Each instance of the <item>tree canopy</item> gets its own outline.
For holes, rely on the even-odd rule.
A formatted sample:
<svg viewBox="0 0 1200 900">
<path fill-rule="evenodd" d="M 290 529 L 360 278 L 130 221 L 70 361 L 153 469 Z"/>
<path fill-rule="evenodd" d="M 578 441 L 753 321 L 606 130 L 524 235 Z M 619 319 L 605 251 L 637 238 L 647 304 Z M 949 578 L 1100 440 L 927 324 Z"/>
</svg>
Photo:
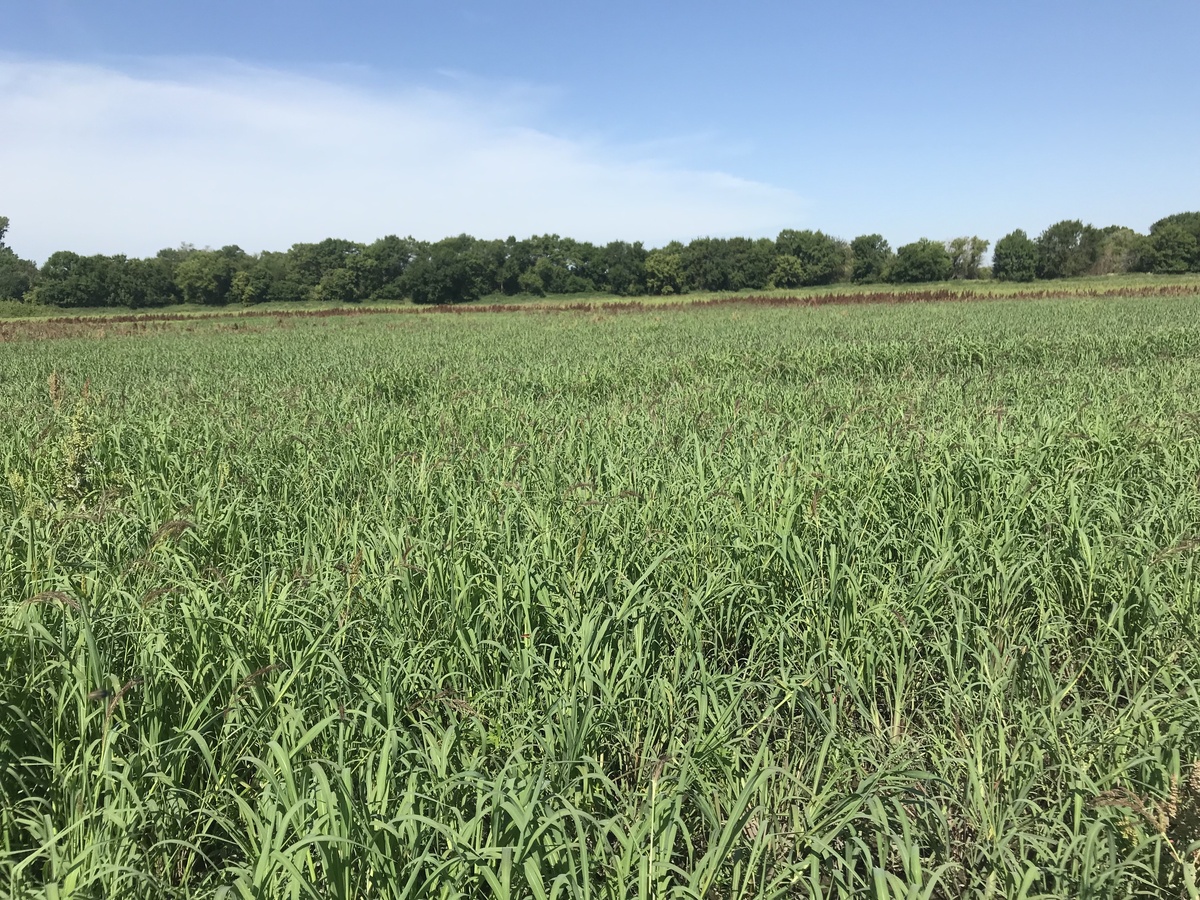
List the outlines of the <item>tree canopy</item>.
<svg viewBox="0 0 1200 900">
<path fill-rule="evenodd" d="M 1036 277 L 1038 256 L 1036 245 L 1023 230 L 1017 229 L 997 241 L 993 256 L 992 274 L 997 280 L 1025 282 L 1032 281 Z"/>
<path fill-rule="evenodd" d="M 947 280 L 952 273 L 953 261 L 942 242 L 923 238 L 915 242 L 900 247 L 897 251 L 897 257 L 891 269 L 890 281 L 898 283 L 907 283 L 930 282 Z"/>
<path fill-rule="evenodd" d="M 795 257 L 800 263 L 802 275 L 800 284 L 805 285 L 819 285 L 832 283 L 841 279 L 847 266 L 849 249 L 845 243 L 819 231 L 784 229 L 777 237 L 775 244 L 778 254 Z"/>
<path fill-rule="evenodd" d="M 5 245 L 4 241 L 9 225 L 8 217 L 0 216 L 0 300 L 20 300 L 29 292 L 37 277 L 37 267 L 34 263 L 22 259 L 10 248 Z"/>
<path fill-rule="evenodd" d="M 1087 273 L 1099 259 L 1102 234 L 1091 225 L 1085 225 L 1079 220 L 1063 220 L 1051 226 L 1041 233 L 1035 242 L 1037 246 L 1037 276 L 1045 279 L 1080 276 Z"/>
<path fill-rule="evenodd" d="M 951 260 L 951 278 L 958 280 L 977 279 L 980 275 L 980 270 L 989 242 L 976 236 L 968 237 L 956 237 L 946 243 L 945 248 Z"/>
<path fill-rule="evenodd" d="M 775 238 L 701 237 L 648 250 L 641 242 L 613 241 L 602 246 L 553 234 L 486 240 L 463 234 L 433 242 L 391 234 L 367 244 L 339 237 L 292 245 L 288 250 L 250 254 L 235 246 L 199 249 L 189 244 L 164 249 L 148 260 L 57 251 L 40 267 L 21 258 L 5 243 L 10 220 L 0 215 L 0 299 L 19 299 L 74 308 L 108 306 L 151 307 L 183 302 L 207 306 L 277 302 L 348 303 L 407 299 L 424 304 L 460 303 L 492 294 L 559 295 L 598 292 L 622 296 L 798 288 L 846 281 L 910 283 L 986 277 L 988 239 L 962 236 L 943 241 L 922 239 L 893 250 L 882 234 L 862 234 L 849 243 L 818 230 L 783 229 Z M 1094 227 L 1077 219 L 1056 222 L 1033 239 L 1018 228 L 995 243 L 990 274 L 999 280 L 1022 281 L 1137 271 L 1170 274 L 1200 271 L 1200 212 L 1184 212 L 1160 218 L 1145 235 L 1121 226 Z"/>
<path fill-rule="evenodd" d="M 850 254 L 852 259 L 851 272 L 851 280 L 857 283 L 872 283 L 886 280 L 894 255 L 887 240 L 879 234 L 857 236 L 850 244 Z"/>
</svg>

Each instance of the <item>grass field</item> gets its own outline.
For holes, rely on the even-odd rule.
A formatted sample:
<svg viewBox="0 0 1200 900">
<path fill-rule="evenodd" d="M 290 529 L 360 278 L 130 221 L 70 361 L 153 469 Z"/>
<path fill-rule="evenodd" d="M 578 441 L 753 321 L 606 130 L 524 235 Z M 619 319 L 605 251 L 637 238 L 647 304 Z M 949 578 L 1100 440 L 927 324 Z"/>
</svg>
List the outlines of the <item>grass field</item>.
<svg viewBox="0 0 1200 900">
<path fill-rule="evenodd" d="M 0 894 L 49 897 L 1030 898 L 1195 897 L 1200 824 L 1200 293 L 1182 296 L 775 308 L 750 304 L 687 309 L 170 321 L 98 335 L 17 333 L 0 347 L 0 522 Z"/>
</svg>

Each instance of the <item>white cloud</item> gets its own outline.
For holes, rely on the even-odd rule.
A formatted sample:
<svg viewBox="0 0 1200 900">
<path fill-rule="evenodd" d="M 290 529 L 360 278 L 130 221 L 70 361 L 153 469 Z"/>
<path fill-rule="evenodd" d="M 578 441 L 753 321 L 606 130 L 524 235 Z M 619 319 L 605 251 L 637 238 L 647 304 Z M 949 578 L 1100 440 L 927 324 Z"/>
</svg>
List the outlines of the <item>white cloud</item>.
<svg viewBox="0 0 1200 900">
<path fill-rule="evenodd" d="M 275 249 L 332 235 L 367 240 L 392 232 L 430 239 L 466 232 L 485 238 L 552 232 L 587 240 L 640 239 L 651 245 L 706 234 L 772 235 L 781 227 L 802 225 L 805 204 L 794 192 L 715 171 L 701 171 L 639 156 L 633 148 L 570 139 L 527 126 L 529 98 L 479 89 L 382 91 L 329 80 L 222 63 L 177 61 L 138 72 L 64 63 L 12 60 L 0 64 L 0 213 L 11 217 L 10 243 L 20 254 L 40 260 L 56 249 L 146 255 L 183 241 L 216 246 L 235 242 L 248 250 Z"/>
</svg>

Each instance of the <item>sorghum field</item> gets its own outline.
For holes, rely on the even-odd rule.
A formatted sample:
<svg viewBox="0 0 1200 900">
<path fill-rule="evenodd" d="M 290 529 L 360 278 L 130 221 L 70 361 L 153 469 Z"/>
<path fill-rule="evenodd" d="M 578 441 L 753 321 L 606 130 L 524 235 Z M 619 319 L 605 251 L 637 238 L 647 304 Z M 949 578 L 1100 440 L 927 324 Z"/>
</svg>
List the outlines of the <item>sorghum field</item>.
<svg viewBox="0 0 1200 900">
<path fill-rule="evenodd" d="M 1200 294 L 779 308 L 743 302 L 708 307 L 171 321 L 78 337 L 10 337 L 0 345 L 0 892 L 16 898 L 188 897 L 305 898 L 1195 897 L 1200 804 Z"/>
</svg>

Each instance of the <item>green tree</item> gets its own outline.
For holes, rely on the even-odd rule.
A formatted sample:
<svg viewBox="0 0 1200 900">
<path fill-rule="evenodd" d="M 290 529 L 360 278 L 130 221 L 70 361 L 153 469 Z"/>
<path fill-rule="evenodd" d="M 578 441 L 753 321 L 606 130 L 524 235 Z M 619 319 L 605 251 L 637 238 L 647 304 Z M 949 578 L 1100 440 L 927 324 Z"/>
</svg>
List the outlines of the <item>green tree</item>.
<svg viewBox="0 0 1200 900">
<path fill-rule="evenodd" d="M 1100 256 L 1101 232 L 1090 225 L 1085 225 L 1079 220 L 1064 220 L 1049 227 L 1036 239 L 1037 251 L 1037 274 L 1039 278 L 1078 277 L 1092 270 Z"/>
<path fill-rule="evenodd" d="M 555 235 L 547 235 L 533 240 L 545 242 L 538 252 L 534 266 L 550 293 L 577 293 L 595 290 L 595 280 L 598 270 L 599 251 L 594 245 Z"/>
<path fill-rule="evenodd" d="M 360 255 L 347 258 L 346 265 L 327 272 L 312 290 L 311 299 L 318 302 L 343 303 L 354 303 L 361 302 L 372 294 L 377 287 L 376 267 L 375 262 Z"/>
<path fill-rule="evenodd" d="M 1170 222 L 1157 228 L 1149 238 L 1152 269 L 1155 273 L 1177 274 L 1195 270 L 1200 267 L 1197 263 L 1200 256 L 1200 247 L 1196 237 L 1183 225 L 1176 222 Z"/>
<path fill-rule="evenodd" d="M 87 307 L 103 307 L 111 305 L 115 294 L 112 276 L 113 262 L 109 257 L 100 255 L 83 256 L 70 251 L 58 251 L 50 255 L 39 272 L 38 283 L 31 295 L 36 302 L 62 307 L 80 308 Z"/>
<path fill-rule="evenodd" d="M 1188 271 L 1200 271 L 1200 212 L 1183 212 L 1164 217 L 1153 224 L 1150 229 L 1150 240 L 1146 255 L 1147 265 L 1161 271 L 1157 266 L 1162 265 L 1178 266 L 1179 258 L 1178 254 L 1190 245 L 1188 241 L 1176 234 L 1158 239 L 1159 232 L 1177 227 L 1190 234 L 1195 241 L 1198 249 L 1192 256 L 1188 264 Z M 1153 246 L 1157 237 L 1161 251 Z"/>
<path fill-rule="evenodd" d="M 490 284 L 488 291 L 498 290 L 509 295 L 523 292 L 564 294 L 595 290 L 598 282 L 603 282 L 605 275 L 604 253 L 592 244 L 561 237 L 555 234 L 533 236 L 520 241 L 511 236 L 505 242 L 489 242 L 483 255 L 487 261 Z"/>
<path fill-rule="evenodd" d="M 328 238 L 316 243 L 296 243 L 288 251 L 290 276 L 307 289 L 315 288 L 326 275 L 336 269 L 344 267 L 348 258 L 362 253 L 365 249 L 364 245 L 350 240 L 335 238 Z"/>
<path fill-rule="evenodd" d="M 545 283 L 540 275 L 534 267 L 521 273 L 518 277 L 518 284 L 520 292 L 529 294 L 540 297 L 545 296 L 547 292 Z"/>
<path fill-rule="evenodd" d="M 132 308 L 163 307 L 176 301 L 175 287 L 165 266 L 158 259 L 128 259 L 122 256 L 108 257 L 106 277 L 110 305 Z"/>
<path fill-rule="evenodd" d="M 776 257 L 775 242 L 766 238 L 754 240 L 741 237 L 729 238 L 729 246 L 731 269 L 731 289 L 736 290 L 760 290 L 767 287 L 774 270 Z"/>
<path fill-rule="evenodd" d="M 712 238 L 696 238 L 680 252 L 686 286 L 690 289 L 709 291 L 736 291 L 746 289 L 761 289 L 767 285 L 773 270 L 775 253 L 774 243 L 767 239 L 755 240 L 743 237 Z"/>
<path fill-rule="evenodd" d="M 176 268 L 185 259 L 198 251 L 191 243 L 181 243 L 177 248 L 164 248 L 158 251 L 155 257 L 166 272 L 169 278 L 173 281 Z"/>
<path fill-rule="evenodd" d="M 474 301 L 482 296 L 488 277 L 487 266 L 477 254 L 472 253 L 474 239 L 464 235 L 457 238 L 447 239 L 420 249 L 405 271 L 400 283 L 406 292 L 417 304 L 444 304 Z"/>
<path fill-rule="evenodd" d="M 1140 271 L 1148 271 L 1152 265 L 1150 243 L 1148 237 L 1125 227 L 1111 226 L 1102 230 L 1098 259 L 1091 269 L 1091 274 L 1104 275 Z"/>
<path fill-rule="evenodd" d="M 358 303 L 374 295 L 381 286 L 377 263 L 365 252 L 346 255 L 342 265 L 326 271 L 319 282 L 307 291 L 307 298 L 315 302 L 338 303 Z"/>
<path fill-rule="evenodd" d="M 0 300 L 22 300 L 31 289 L 37 278 L 38 271 L 35 263 L 22 259 L 3 242 L 9 226 L 9 217 L 0 216 Z"/>
<path fill-rule="evenodd" d="M 935 282 L 949 279 L 952 269 L 952 260 L 943 243 L 924 238 L 898 248 L 895 262 L 891 269 L 890 278 L 891 282 L 906 283 Z"/>
<path fill-rule="evenodd" d="M 1154 223 L 1150 229 L 1151 236 L 1165 225 L 1177 225 L 1192 233 L 1200 242 L 1200 212 L 1183 212 L 1167 216 Z"/>
<path fill-rule="evenodd" d="M 894 256 L 888 242 L 879 234 L 857 236 L 850 244 L 851 264 L 851 280 L 857 283 L 874 283 L 884 281 Z"/>
<path fill-rule="evenodd" d="M 542 256 L 535 261 L 533 266 L 529 273 L 541 282 L 546 293 L 563 294 L 573 292 L 574 286 L 572 272 L 563 259 L 546 256 Z"/>
<path fill-rule="evenodd" d="M 399 299 L 403 294 L 400 283 L 405 271 L 416 255 L 419 244 L 413 237 L 401 238 L 395 235 L 389 235 L 377 240 L 365 248 L 361 256 L 373 263 L 375 282 L 371 295 L 377 299 Z"/>
<path fill-rule="evenodd" d="M 804 284 L 805 274 L 804 266 L 798 258 L 790 254 L 781 254 L 776 256 L 774 268 L 770 277 L 770 286 L 776 288 L 791 288 L 798 287 Z"/>
<path fill-rule="evenodd" d="M 513 236 L 509 236 L 502 244 L 499 251 L 500 257 L 495 267 L 497 287 L 503 294 L 511 296 L 525 291 L 520 283 L 520 277 L 532 268 L 536 260 L 534 249 L 528 240 L 518 240 Z"/>
<path fill-rule="evenodd" d="M 803 272 L 802 285 L 829 284 L 841 279 L 845 273 L 849 256 L 849 248 L 845 243 L 819 231 L 785 229 L 779 233 L 775 242 L 777 254 L 793 256 L 800 261 Z"/>
<path fill-rule="evenodd" d="M 465 233 L 457 236 L 446 238 L 432 245 L 438 256 L 449 252 L 463 257 L 462 272 L 468 272 L 475 283 L 467 289 L 465 296 L 475 299 L 498 290 L 499 285 L 498 258 L 494 251 L 494 242 L 480 240 Z"/>
<path fill-rule="evenodd" d="M 36 281 L 38 272 L 36 264 L 30 261 L 22 259 L 9 248 L 4 247 L 0 249 L 0 300 L 22 300 L 31 289 Z"/>
<path fill-rule="evenodd" d="M 957 280 L 971 280 L 979 278 L 982 261 L 990 242 L 975 236 L 968 237 L 962 236 L 948 241 L 945 246 L 951 260 L 951 278 Z"/>
<path fill-rule="evenodd" d="M 34 292 L 34 300 L 40 303 L 61 307 L 81 306 L 86 304 L 79 301 L 80 291 L 77 289 L 84 273 L 84 257 L 71 251 L 56 251 L 49 256 L 43 264 L 39 272 L 39 282 Z"/>
<path fill-rule="evenodd" d="M 646 290 L 652 295 L 664 295 L 682 293 L 684 289 L 684 273 L 681 252 L 682 247 L 676 241 L 664 247 L 649 251 L 645 261 Z"/>
<path fill-rule="evenodd" d="M 236 272 L 231 282 L 230 295 L 232 302 L 247 304 L 257 304 L 267 302 L 270 298 L 272 279 L 269 271 L 256 263 L 254 266 Z"/>
<path fill-rule="evenodd" d="M 993 254 L 992 273 L 997 280 L 1025 282 L 1032 281 L 1036 277 L 1038 253 L 1036 244 L 1023 230 L 1017 229 L 997 241 Z"/>
<path fill-rule="evenodd" d="M 223 305 L 234 299 L 231 295 L 234 277 L 244 256 L 239 250 L 229 248 L 222 250 L 211 250 L 197 251 L 189 255 L 175 267 L 175 283 L 184 302 L 205 305 Z"/>
<path fill-rule="evenodd" d="M 599 286 L 611 293 L 623 296 L 642 294 L 646 291 L 646 261 L 648 253 L 641 242 L 631 243 L 620 241 L 613 241 L 599 251 L 596 265 Z"/>
<path fill-rule="evenodd" d="M 722 291 L 731 289 L 732 265 L 728 242 L 722 239 L 705 237 L 692 240 L 679 254 L 683 271 L 683 279 L 688 289 L 704 291 Z"/>
<path fill-rule="evenodd" d="M 295 276 L 291 269 L 289 253 L 266 251 L 248 260 L 235 273 L 230 286 L 229 297 L 231 302 L 254 304 L 269 302 L 301 302 L 308 299 L 312 289 Z"/>
</svg>

